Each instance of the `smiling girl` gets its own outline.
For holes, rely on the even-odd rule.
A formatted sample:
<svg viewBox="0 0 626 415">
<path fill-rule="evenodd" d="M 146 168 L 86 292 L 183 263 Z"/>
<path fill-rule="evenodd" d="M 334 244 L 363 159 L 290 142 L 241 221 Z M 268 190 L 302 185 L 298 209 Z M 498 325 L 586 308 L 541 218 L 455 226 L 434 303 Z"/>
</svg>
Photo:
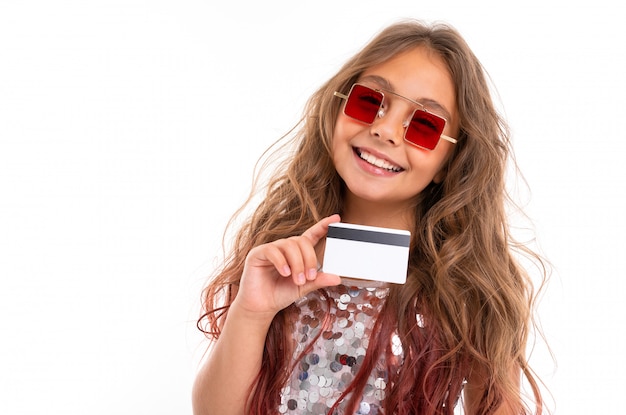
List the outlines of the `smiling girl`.
<svg viewBox="0 0 626 415">
<path fill-rule="evenodd" d="M 301 127 L 295 136 L 297 151 L 267 186 L 266 196 L 239 230 L 229 254 L 204 291 L 204 310 L 198 325 L 214 342 L 195 382 L 193 393 L 194 414 L 205 414 L 451 414 L 462 407 L 467 414 L 542 413 L 542 400 L 537 380 L 527 362 L 525 347 L 532 324 L 533 288 L 529 277 L 516 261 L 505 209 L 505 169 L 510 151 L 508 133 L 493 104 L 482 67 L 460 35 L 449 26 L 407 21 L 387 27 L 309 99 Z M 323 254 L 328 225 L 338 221 L 412 231 L 407 283 L 356 286 L 323 271 Z M 529 257 L 542 264 L 539 256 L 524 248 Z M 522 386 L 531 392 L 525 397 Z"/>
</svg>

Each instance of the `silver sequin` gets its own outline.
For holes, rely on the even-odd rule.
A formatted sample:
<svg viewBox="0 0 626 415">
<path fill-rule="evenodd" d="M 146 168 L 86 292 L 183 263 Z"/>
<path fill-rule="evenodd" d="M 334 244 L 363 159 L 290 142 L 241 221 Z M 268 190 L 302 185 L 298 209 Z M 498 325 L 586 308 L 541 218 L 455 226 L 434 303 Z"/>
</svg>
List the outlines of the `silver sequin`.
<svg viewBox="0 0 626 415">
<path fill-rule="evenodd" d="M 295 303 L 300 310 L 300 314 L 294 328 L 297 334 L 293 357 L 299 359 L 301 354 L 313 339 L 317 339 L 310 350 L 297 364 L 289 383 L 282 391 L 279 412 L 286 415 L 325 414 L 334 405 L 353 380 L 360 368 L 365 356 L 374 323 L 388 293 L 388 288 L 384 287 L 372 288 L 349 287 L 342 285 L 328 290 L 331 300 L 330 314 L 326 316 L 326 301 L 317 291 Z M 376 371 L 370 376 L 356 414 L 376 415 L 385 397 L 388 384 L 386 372 Z M 390 339 L 391 349 L 394 355 L 402 358 L 402 345 L 397 335 Z M 340 402 L 338 414 L 343 414 L 344 402 Z M 329 322 L 327 327 L 322 323 L 326 317 Z"/>
</svg>

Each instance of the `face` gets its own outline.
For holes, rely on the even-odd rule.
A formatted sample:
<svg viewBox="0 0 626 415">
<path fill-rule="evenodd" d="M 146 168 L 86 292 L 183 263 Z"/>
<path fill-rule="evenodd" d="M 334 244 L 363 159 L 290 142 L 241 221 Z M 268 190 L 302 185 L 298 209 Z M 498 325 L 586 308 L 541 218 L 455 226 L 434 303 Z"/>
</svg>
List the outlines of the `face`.
<svg viewBox="0 0 626 415">
<path fill-rule="evenodd" d="M 390 91 L 395 94 L 385 92 L 383 104 L 384 116 L 375 118 L 372 124 L 365 124 L 347 116 L 341 110 L 334 129 L 333 142 L 333 159 L 335 167 L 347 186 L 347 206 L 356 203 L 366 203 L 411 209 L 418 194 L 431 182 L 441 182 L 444 177 L 443 167 L 450 155 L 455 144 L 441 138 L 433 151 L 414 146 L 403 139 L 405 130 L 403 123 L 409 120 L 414 110 L 419 107 L 394 93 L 423 104 L 428 111 L 441 116 L 447 120 L 443 134 L 453 137 L 458 135 L 458 119 L 454 84 L 443 60 L 435 53 L 423 48 L 417 48 L 398 55 L 390 60 L 369 69 L 362 74 L 358 82 L 372 88 Z"/>
</svg>

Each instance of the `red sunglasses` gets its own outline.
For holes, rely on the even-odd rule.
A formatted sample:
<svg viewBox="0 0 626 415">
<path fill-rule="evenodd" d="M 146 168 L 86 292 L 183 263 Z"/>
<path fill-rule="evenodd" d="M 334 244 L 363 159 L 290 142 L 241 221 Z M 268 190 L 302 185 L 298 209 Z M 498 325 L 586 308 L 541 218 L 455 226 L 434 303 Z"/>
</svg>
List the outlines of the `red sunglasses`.
<svg viewBox="0 0 626 415">
<path fill-rule="evenodd" d="M 346 100 L 343 111 L 346 116 L 367 124 L 372 124 L 377 116 L 382 118 L 385 114 L 384 101 L 385 96 L 383 92 L 402 98 L 420 107 L 414 110 L 410 118 L 402 124 L 405 129 L 404 140 L 421 148 L 432 150 L 436 147 L 441 137 L 452 143 L 457 143 L 456 139 L 442 134 L 446 123 L 446 119 L 427 111 L 422 104 L 391 91 L 371 88 L 355 82 L 347 95 L 337 92 L 333 95 Z"/>
</svg>

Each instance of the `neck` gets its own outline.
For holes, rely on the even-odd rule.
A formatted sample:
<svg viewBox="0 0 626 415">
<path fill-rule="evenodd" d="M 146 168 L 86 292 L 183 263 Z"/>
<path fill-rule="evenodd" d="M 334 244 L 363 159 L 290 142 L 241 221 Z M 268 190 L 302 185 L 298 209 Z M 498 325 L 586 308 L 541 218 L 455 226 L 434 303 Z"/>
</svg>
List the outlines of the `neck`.
<svg viewBox="0 0 626 415">
<path fill-rule="evenodd" d="M 412 230 L 415 223 L 415 210 L 412 205 L 402 206 L 392 203 L 384 204 L 351 197 L 346 200 L 342 214 L 342 222 L 371 226 L 381 227 L 406 230 Z"/>
</svg>

